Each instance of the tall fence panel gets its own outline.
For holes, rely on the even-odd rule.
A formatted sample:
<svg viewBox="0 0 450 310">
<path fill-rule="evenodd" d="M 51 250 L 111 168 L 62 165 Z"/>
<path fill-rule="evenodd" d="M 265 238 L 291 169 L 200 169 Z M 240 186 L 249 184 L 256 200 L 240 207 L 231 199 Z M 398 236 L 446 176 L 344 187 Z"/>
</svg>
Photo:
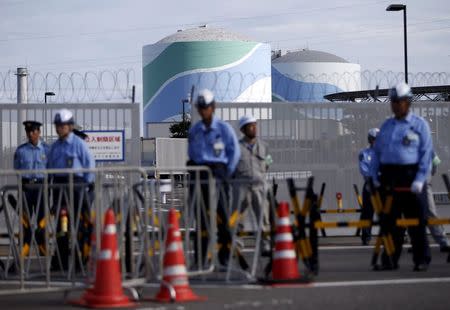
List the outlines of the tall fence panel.
<svg viewBox="0 0 450 310">
<path fill-rule="evenodd" d="M 391 115 L 390 105 L 385 103 L 278 103 L 230 103 L 219 105 L 216 112 L 218 116 L 232 124 L 234 128 L 238 128 L 237 120 L 245 114 L 252 114 L 259 119 L 258 126 L 260 137 L 268 143 L 274 162 L 271 168 L 270 178 L 274 177 L 280 180 L 281 190 L 285 187 L 284 181 L 285 177 L 297 177 L 306 180 L 307 176 L 312 175 L 316 176 L 316 185 L 326 181 L 327 187 L 324 206 L 336 207 L 335 196 L 336 192 L 343 192 L 344 206 L 355 207 L 357 202 L 353 189 L 353 184 L 362 185 L 362 178 L 359 173 L 358 164 L 358 155 L 360 150 L 367 146 L 367 134 L 369 129 L 373 127 L 380 127 L 383 121 Z M 450 170 L 450 144 L 448 138 L 450 130 L 450 102 L 440 102 L 422 101 L 413 103 L 412 109 L 416 114 L 424 117 L 430 123 L 435 149 L 442 161 L 434 178 L 433 183 L 435 191 L 445 191 L 440 174 Z"/>
<path fill-rule="evenodd" d="M 17 146 L 26 141 L 24 127 L 21 123 L 26 120 L 35 120 L 42 123 L 41 133 L 42 139 L 49 144 L 58 138 L 52 121 L 55 114 L 58 110 L 64 107 L 72 111 L 77 124 L 81 126 L 83 130 L 124 130 L 125 134 L 125 160 L 122 164 L 136 166 L 140 165 L 140 123 L 139 104 L 95 103 L 89 104 L 24 104 L 20 105 L 16 104 L 0 104 L 0 116 L 1 120 L 0 125 L 0 169 L 9 169 L 13 167 L 13 156 Z M 100 165 L 105 165 L 108 163 L 103 163 Z"/>
</svg>

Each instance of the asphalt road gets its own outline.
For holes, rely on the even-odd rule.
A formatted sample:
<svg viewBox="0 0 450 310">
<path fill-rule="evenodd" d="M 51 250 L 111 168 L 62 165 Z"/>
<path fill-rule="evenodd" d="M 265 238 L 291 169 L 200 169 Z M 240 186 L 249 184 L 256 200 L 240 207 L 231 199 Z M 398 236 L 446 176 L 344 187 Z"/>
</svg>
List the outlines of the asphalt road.
<svg viewBox="0 0 450 310">
<path fill-rule="evenodd" d="M 201 282 L 197 280 L 192 281 L 193 290 L 199 295 L 207 297 L 207 301 L 184 304 L 164 304 L 146 301 L 139 302 L 138 307 L 142 309 L 297 309 L 381 309 L 450 309 L 450 264 L 446 262 L 447 254 L 440 253 L 437 247 L 432 248 L 433 261 L 428 271 L 419 273 L 412 271 L 411 255 L 404 251 L 399 270 L 386 272 L 374 272 L 370 270 L 369 263 L 372 249 L 350 245 L 340 242 L 340 246 L 335 246 L 333 242 L 325 242 L 320 251 L 320 274 L 309 284 L 274 287 L 251 284 L 225 284 L 211 281 Z M 70 309 L 74 307 L 64 303 L 64 292 L 47 293 L 0 296 L 0 304 L 3 309 Z M 152 285 L 143 289 L 143 296 L 148 299 L 153 297 L 158 290 L 158 285 Z M 5 289 L 11 289 L 13 286 L 4 281 L 0 281 L 0 292 Z M 81 292 L 70 292 L 69 298 L 76 298 Z"/>
</svg>

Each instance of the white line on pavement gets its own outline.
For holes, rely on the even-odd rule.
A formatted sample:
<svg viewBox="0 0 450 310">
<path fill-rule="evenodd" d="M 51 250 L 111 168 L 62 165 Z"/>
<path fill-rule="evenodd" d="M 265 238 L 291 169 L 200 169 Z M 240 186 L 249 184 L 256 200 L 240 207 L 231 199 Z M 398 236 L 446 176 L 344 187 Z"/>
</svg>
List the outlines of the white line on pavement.
<svg viewBox="0 0 450 310">
<path fill-rule="evenodd" d="M 372 245 L 365 246 L 361 245 L 357 245 L 353 246 L 319 246 L 319 250 L 343 250 L 362 249 L 372 249 L 375 247 Z M 432 248 L 435 248 L 440 246 L 436 244 L 433 244 L 429 246 Z M 411 248 L 411 245 L 409 244 L 405 245 L 403 245 L 403 248 Z"/>
<path fill-rule="evenodd" d="M 372 249 L 375 247 L 372 245 L 365 246 L 361 245 L 357 245 L 341 246 L 328 246 L 324 245 L 326 246 L 319 246 L 319 250 L 329 251 L 334 250 L 351 250 L 356 249 L 354 250 L 365 249 Z M 240 252 L 245 253 L 254 253 L 254 248 L 245 248 Z M 436 248 L 440 246 L 437 244 L 431 244 L 430 247 L 432 248 Z M 407 245 L 403 245 L 403 248 L 411 248 L 411 244 L 405 244 Z"/>
<path fill-rule="evenodd" d="M 400 279 L 376 280 L 352 281 L 347 281 L 325 282 L 321 282 L 306 284 L 305 287 L 337 287 L 360 286 L 383 285 L 415 284 L 432 283 L 437 283 L 450 282 L 450 277 L 444 277 L 440 278 L 439 277 L 435 278 L 422 278 Z"/>
</svg>

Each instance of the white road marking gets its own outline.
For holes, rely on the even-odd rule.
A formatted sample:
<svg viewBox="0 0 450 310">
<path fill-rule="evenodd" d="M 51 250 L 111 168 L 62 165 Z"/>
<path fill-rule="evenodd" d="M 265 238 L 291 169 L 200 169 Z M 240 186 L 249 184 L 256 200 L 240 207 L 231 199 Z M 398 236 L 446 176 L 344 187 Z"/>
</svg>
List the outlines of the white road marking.
<svg viewBox="0 0 450 310">
<path fill-rule="evenodd" d="M 300 288 L 310 288 L 333 287 L 367 286 L 384 285 L 393 285 L 416 284 L 443 283 L 450 283 L 450 277 L 435 277 L 433 278 L 408 278 L 379 280 L 345 281 L 316 282 L 305 284 L 284 284 L 281 286 L 276 287 L 257 285 L 231 285 L 197 284 L 199 285 L 193 284 L 190 285 L 196 288 L 223 289 L 255 290 L 265 290 L 289 288 L 297 287 Z"/>
<path fill-rule="evenodd" d="M 351 281 L 347 281 L 325 282 L 321 282 L 306 284 L 305 287 L 313 287 L 317 288 L 322 287 L 337 287 L 360 286 L 385 285 L 391 285 L 414 284 L 437 283 L 450 282 L 450 277 L 444 277 L 440 278 L 438 277 L 436 278 L 421 278 L 399 279 L 377 280 Z"/>
<path fill-rule="evenodd" d="M 365 246 L 361 245 L 353 245 L 349 246 L 319 246 L 319 250 L 343 250 L 362 249 L 372 249 L 375 247 L 372 245 Z M 440 246 L 437 244 L 433 244 L 429 246 L 432 248 L 435 248 Z M 409 244 L 405 244 L 407 245 L 403 245 L 403 248 L 411 248 L 411 245 Z"/>
<path fill-rule="evenodd" d="M 264 305 L 268 305 L 258 300 L 254 301 L 250 300 L 244 300 L 242 301 L 238 301 L 234 303 L 228 304 L 224 304 L 224 309 L 232 309 L 243 308 L 247 309 L 252 308 L 259 308 Z M 293 300 L 289 299 L 272 299 L 272 307 L 276 307 L 278 306 L 282 307 L 285 305 L 291 305 L 293 304 Z"/>
<path fill-rule="evenodd" d="M 350 250 L 369 249 L 371 250 L 375 247 L 372 245 L 365 246 L 361 245 L 351 245 L 347 246 L 319 246 L 319 250 L 329 251 L 334 250 Z M 241 250 L 239 250 L 243 253 L 252 253 L 254 252 L 254 248 L 245 248 Z M 411 244 L 407 244 L 402 247 L 405 249 L 411 248 Z M 430 247 L 433 248 L 437 248 L 440 246 L 437 244 L 431 244 Z"/>
</svg>

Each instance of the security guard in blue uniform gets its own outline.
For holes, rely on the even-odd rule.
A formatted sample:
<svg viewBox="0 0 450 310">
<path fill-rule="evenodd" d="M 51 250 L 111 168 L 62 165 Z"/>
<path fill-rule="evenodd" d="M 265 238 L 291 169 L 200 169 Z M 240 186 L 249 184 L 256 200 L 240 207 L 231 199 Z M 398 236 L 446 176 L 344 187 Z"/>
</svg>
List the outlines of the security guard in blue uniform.
<svg viewBox="0 0 450 310">
<path fill-rule="evenodd" d="M 22 254 L 26 257 L 29 253 L 32 234 L 31 219 L 36 212 L 37 218 L 37 227 L 35 233 L 35 237 L 38 244 L 40 254 L 44 256 L 46 252 L 45 245 L 45 228 L 46 224 L 44 219 L 45 213 L 42 187 L 44 175 L 37 171 L 32 173 L 22 175 L 22 188 L 24 195 L 24 205 L 28 207 L 23 209 L 23 220 L 24 236 Z M 46 168 L 49 149 L 48 145 L 40 139 L 40 128 L 42 124 L 36 121 L 27 120 L 23 123 L 28 141 L 18 147 L 14 155 L 14 169 L 21 170 L 41 170 Z"/>
<path fill-rule="evenodd" d="M 373 217 L 374 211 L 370 198 L 369 182 L 368 182 L 371 176 L 371 165 L 374 157 L 375 157 L 373 145 L 374 145 L 379 129 L 377 128 L 371 128 L 368 132 L 368 140 L 369 146 L 361 151 L 359 155 L 359 166 L 360 172 L 364 179 L 363 191 L 362 193 L 363 203 L 363 207 L 361 211 L 361 220 L 368 220 L 372 221 Z M 371 227 L 363 228 L 362 231 L 361 237 L 363 245 L 368 245 L 371 239 Z"/>
<path fill-rule="evenodd" d="M 74 120 L 72 112 L 66 109 L 62 109 L 55 114 L 54 122 L 58 138 L 53 144 L 50 149 L 47 168 L 52 169 L 86 169 L 95 168 L 95 162 L 93 157 L 84 141 L 73 133 L 74 125 Z M 74 193 L 73 210 L 69 210 L 69 205 L 63 203 L 61 207 L 69 216 L 69 221 L 71 221 L 70 214 L 74 214 L 75 220 L 79 211 L 77 206 L 81 205 L 81 219 L 89 219 L 90 214 L 89 207 L 90 199 L 88 193 L 88 188 L 94 183 L 94 173 L 73 173 Z M 63 269 L 67 269 L 68 265 L 69 249 L 68 235 L 61 233 L 63 230 L 61 221 L 58 221 L 58 237 L 57 241 Z M 69 189 L 67 185 L 69 182 L 69 174 L 65 173 L 61 173 L 52 175 L 52 181 L 55 187 L 53 194 L 55 205 L 60 198 L 62 191 L 66 191 L 67 197 L 69 197 Z M 79 225 L 79 230 L 76 237 L 80 244 L 80 248 L 84 253 L 83 249 L 88 247 L 83 242 L 89 238 L 91 227 L 86 227 L 84 223 Z M 54 267 L 58 266 L 58 261 L 55 256 L 52 263 Z"/>
<path fill-rule="evenodd" d="M 410 87 L 406 83 L 402 83 L 391 89 L 389 95 L 391 102 L 391 107 L 394 117 L 390 118 L 383 123 L 374 146 L 375 156 L 372 167 L 372 175 L 375 185 L 380 187 L 381 192 L 384 197 L 389 193 L 393 193 L 393 203 L 390 216 L 391 230 L 394 241 L 395 251 L 391 261 L 384 253 L 380 269 L 398 269 L 398 261 L 401 253 L 404 236 L 404 229 L 395 225 L 395 220 L 403 216 L 407 218 L 419 218 L 420 224 L 414 227 L 409 227 L 408 231 L 410 236 L 413 250 L 414 271 L 426 271 L 431 260 L 429 245 L 425 234 L 426 204 L 426 196 L 424 185 L 430 173 L 431 168 L 430 164 L 433 148 L 429 125 L 423 118 L 412 113 L 410 109 L 413 95 Z M 404 190 L 399 191 L 400 187 Z"/>
<path fill-rule="evenodd" d="M 189 160 L 188 165 L 204 165 L 210 168 L 216 180 L 218 197 L 217 213 L 218 225 L 219 261 L 222 265 L 227 265 L 229 254 L 228 246 L 231 241 L 231 237 L 228 225 L 228 216 L 225 208 L 228 198 L 229 185 L 228 180 L 234 173 L 240 157 L 240 149 L 238 140 L 234 131 L 230 125 L 214 116 L 215 104 L 214 96 L 212 92 L 208 90 L 203 90 L 199 92 L 196 102 L 196 107 L 202 120 L 193 125 L 189 131 L 188 142 L 188 150 Z M 209 206 L 208 191 L 208 185 L 203 183 L 202 188 L 203 199 L 206 204 L 206 215 L 202 212 L 200 225 L 202 234 L 201 237 L 202 261 L 205 262 L 207 253 L 207 249 L 209 238 L 206 231 Z M 202 173 L 200 177 L 203 181 L 208 176 Z M 195 256 L 196 263 L 198 263 L 198 252 Z M 195 178 L 195 173 L 192 173 L 190 177 Z M 198 245 L 195 245 L 196 251 L 198 250 Z"/>
</svg>

